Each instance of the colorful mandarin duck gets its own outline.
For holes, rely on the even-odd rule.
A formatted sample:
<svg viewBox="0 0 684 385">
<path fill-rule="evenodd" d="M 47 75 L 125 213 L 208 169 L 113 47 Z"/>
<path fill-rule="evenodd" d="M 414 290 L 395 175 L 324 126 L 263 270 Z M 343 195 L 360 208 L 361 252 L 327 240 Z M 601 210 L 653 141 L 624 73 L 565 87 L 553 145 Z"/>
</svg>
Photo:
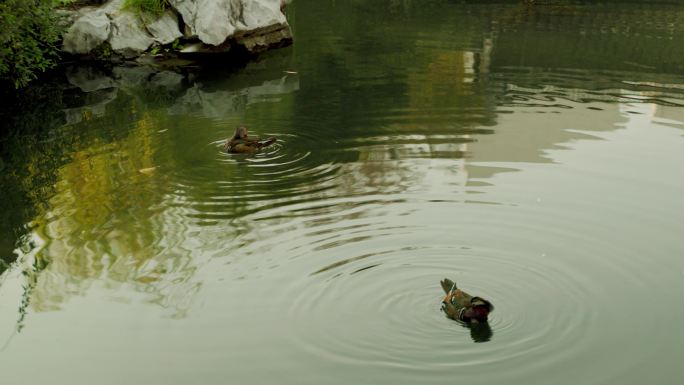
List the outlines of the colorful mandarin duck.
<svg viewBox="0 0 684 385">
<path fill-rule="evenodd" d="M 469 324 L 486 323 L 490 312 L 494 310 L 493 305 L 489 302 L 480 297 L 474 297 L 457 288 L 455 282 L 445 278 L 441 281 L 441 285 L 446 294 L 442 302 L 442 309 L 449 318 Z"/>
<path fill-rule="evenodd" d="M 238 126 L 235 131 L 233 137 L 227 140 L 224 145 L 224 151 L 232 153 L 252 153 L 257 151 L 262 148 L 269 146 L 276 142 L 276 138 L 272 137 L 265 140 L 261 140 L 257 138 L 249 138 L 247 128 L 243 126 Z"/>
</svg>

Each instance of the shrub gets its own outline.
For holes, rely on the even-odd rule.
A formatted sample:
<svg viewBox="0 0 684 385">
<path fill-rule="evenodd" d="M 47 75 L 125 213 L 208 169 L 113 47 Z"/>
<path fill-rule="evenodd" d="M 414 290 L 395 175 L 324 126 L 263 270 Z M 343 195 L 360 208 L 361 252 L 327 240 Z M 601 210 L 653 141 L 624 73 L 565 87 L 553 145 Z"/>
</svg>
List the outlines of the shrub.
<svg viewBox="0 0 684 385">
<path fill-rule="evenodd" d="M 4 83 L 9 82 L 16 88 L 21 88 L 37 77 L 38 74 L 54 66 L 58 57 L 56 45 L 60 38 L 62 32 L 57 23 L 57 15 L 53 12 L 54 0 L 3 0 L 0 4 L 0 76 Z M 66 1 L 57 0 L 62 3 Z"/>
<path fill-rule="evenodd" d="M 169 5 L 168 0 L 125 0 L 125 7 L 143 12 L 146 12 L 156 14 L 161 14 Z"/>
</svg>

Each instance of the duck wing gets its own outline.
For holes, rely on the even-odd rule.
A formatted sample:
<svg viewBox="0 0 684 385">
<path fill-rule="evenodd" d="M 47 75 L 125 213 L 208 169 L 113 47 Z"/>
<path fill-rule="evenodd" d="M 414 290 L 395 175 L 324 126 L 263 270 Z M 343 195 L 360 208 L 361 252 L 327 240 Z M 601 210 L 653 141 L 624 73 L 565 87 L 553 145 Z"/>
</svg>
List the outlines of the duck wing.
<svg viewBox="0 0 684 385">
<path fill-rule="evenodd" d="M 276 138 L 272 137 L 265 140 L 257 142 L 260 149 L 261 148 L 269 146 L 275 143 L 276 142 Z"/>
<path fill-rule="evenodd" d="M 445 294 L 449 294 L 451 291 L 451 290 L 456 288 L 456 287 L 455 283 L 451 280 L 447 278 L 444 278 L 440 283 L 445 293 Z"/>
<path fill-rule="evenodd" d="M 448 302 L 459 308 L 463 307 L 467 307 L 471 306 L 471 302 L 473 297 L 467 293 L 457 288 L 456 283 L 448 278 L 444 278 L 440 283 L 446 295 L 445 302 Z"/>
</svg>

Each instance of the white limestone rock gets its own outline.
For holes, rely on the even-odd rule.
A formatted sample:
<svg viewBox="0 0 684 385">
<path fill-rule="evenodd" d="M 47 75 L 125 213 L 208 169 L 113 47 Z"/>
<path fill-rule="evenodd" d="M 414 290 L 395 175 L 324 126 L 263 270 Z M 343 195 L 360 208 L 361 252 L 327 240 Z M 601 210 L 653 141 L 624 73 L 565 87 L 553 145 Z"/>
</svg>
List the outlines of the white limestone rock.
<svg viewBox="0 0 684 385">
<path fill-rule="evenodd" d="M 63 42 L 63 50 L 68 53 L 75 54 L 87 54 L 99 46 L 108 39 L 110 32 L 110 21 L 104 10 L 95 10 L 79 17 L 70 27 L 64 37 Z"/>
<path fill-rule="evenodd" d="M 259 29 L 287 23 L 285 16 L 281 10 L 281 0 L 242 0 L 241 16 L 244 23 L 244 29 L 238 28 L 240 32 L 251 31 Z"/>
<path fill-rule="evenodd" d="M 166 10 L 161 17 L 156 20 L 147 22 L 146 25 L 147 29 L 157 43 L 164 45 L 170 43 L 183 36 L 178 27 L 178 19 L 175 12 L 171 10 Z"/>
<path fill-rule="evenodd" d="M 196 14 L 194 29 L 201 41 L 207 44 L 215 45 L 219 45 L 235 32 L 235 20 L 232 16 L 240 11 L 233 9 L 235 3 L 239 3 L 239 0 L 198 0 Z"/>
<path fill-rule="evenodd" d="M 197 7 L 196 0 L 169 0 L 170 5 L 172 6 L 181 17 L 185 26 L 185 30 L 181 31 L 186 38 L 196 38 L 196 34 L 194 29 Z"/>
<path fill-rule="evenodd" d="M 110 0 L 99 8 L 85 7 L 75 12 L 64 13 L 64 24 L 75 20 L 64 37 L 63 51 L 74 54 L 88 54 L 107 41 L 114 52 L 120 57 L 131 58 L 139 56 L 154 44 L 168 44 L 183 36 L 196 39 L 202 44 L 185 50 L 187 51 L 210 53 L 223 53 L 231 48 L 231 43 L 235 41 L 251 52 L 259 52 L 275 46 L 285 45 L 292 40 L 291 32 L 281 8 L 288 0 L 168 0 L 173 9 L 166 10 L 160 18 L 155 19 L 148 15 L 144 20 L 136 13 L 125 8 L 125 0 Z M 185 27 L 185 32 L 179 29 L 179 14 Z"/>
<path fill-rule="evenodd" d="M 281 0 L 170 0 L 170 4 L 174 7 L 181 16 L 190 33 L 197 36 L 203 43 L 218 46 L 225 42 L 228 38 L 258 30 L 272 28 L 276 25 L 287 26 L 287 21 L 281 10 Z M 291 37 L 287 28 L 289 39 Z"/>
<path fill-rule="evenodd" d="M 110 16 L 114 13 L 124 8 L 125 2 L 125 0 L 111 0 L 102 6 L 102 7 L 105 11 Z"/>
<path fill-rule="evenodd" d="M 147 31 L 141 19 L 136 15 L 125 10 L 121 10 L 112 14 L 111 27 L 111 34 L 109 41 L 113 51 L 127 58 L 136 57 L 146 50 L 154 43 L 154 39 Z"/>
</svg>

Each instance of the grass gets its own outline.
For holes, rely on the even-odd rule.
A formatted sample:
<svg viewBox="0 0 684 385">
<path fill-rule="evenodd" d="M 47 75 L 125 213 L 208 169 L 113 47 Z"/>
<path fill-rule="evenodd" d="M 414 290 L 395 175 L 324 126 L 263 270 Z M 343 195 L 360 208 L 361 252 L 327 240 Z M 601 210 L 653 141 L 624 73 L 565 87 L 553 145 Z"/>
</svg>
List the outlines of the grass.
<svg viewBox="0 0 684 385">
<path fill-rule="evenodd" d="M 145 12 L 154 14 L 158 15 L 162 13 L 165 9 L 169 7 L 169 3 L 168 0 L 126 0 L 124 4 L 124 8 L 132 9 L 141 12 Z"/>
</svg>

